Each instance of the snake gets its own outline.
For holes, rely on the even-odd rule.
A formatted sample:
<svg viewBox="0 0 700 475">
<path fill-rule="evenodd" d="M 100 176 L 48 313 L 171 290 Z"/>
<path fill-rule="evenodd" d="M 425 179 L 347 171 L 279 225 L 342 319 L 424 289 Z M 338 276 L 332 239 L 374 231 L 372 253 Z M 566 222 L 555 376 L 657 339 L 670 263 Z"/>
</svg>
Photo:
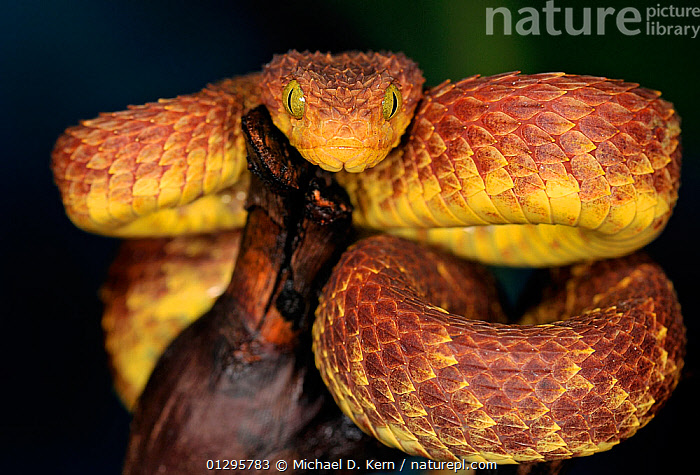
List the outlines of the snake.
<svg viewBox="0 0 700 475">
<path fill-rule="evenodd" d="M 363 430 L 391 447 L 436 460 L 465 460 L 513 463 L 554 460 L 605 451 L 647 424 L 679 383 L 686 334 L 674 288 L 658 265 L 634 252 L 662 233 L 677 200 L 680 177 L 680 118 L 671 103 L 635 83 L 593 76 L 558 73 L 523 74 L 516 72 L 444 82 L 429 89 L 417 64 L 402 53 L 354 51 L 336 54 L 292 51 L 276 56 L 260 72 L 222 80 L 194 93 L 101 115 L 69 128 L 56 140 L 51 165 L 68 217 L 82 230 L 126 239 L 101 295 L 105 303 L 104 327 L 118 392 L 129 407 L 133 406 L 160 352 L 181 329 L 207 310 L 228 284 L 244 222 L 248 175 L 241 117 L 254 106 L 266 105 L 274 123 L 307 161 L 334 173 L 351 198 L 355 226 L 384 233 L 355 243 L 341 258 L 321 294 L 312 333 L 316 365 L 339 407 Z M 459 258 L 500 265 L 538 267 L 556 266 L 557 288 L 531 316 L 531 324 L 515 325 L 475 320 L 500 311 L 465 294 L 485 294 Z"/>
</svg>

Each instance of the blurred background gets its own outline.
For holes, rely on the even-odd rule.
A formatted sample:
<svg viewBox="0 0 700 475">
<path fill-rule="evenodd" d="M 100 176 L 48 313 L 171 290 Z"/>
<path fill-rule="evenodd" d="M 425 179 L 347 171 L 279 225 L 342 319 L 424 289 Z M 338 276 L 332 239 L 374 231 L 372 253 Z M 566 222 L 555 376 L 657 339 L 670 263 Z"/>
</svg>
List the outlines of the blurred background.
<svg viewBox="0 0 700 475">
<path fill-rule="evenodd" d="M 688 356 L 682 383 L 660 415 L 632 439 L 603 454 L 576 460 L 571 473 L 668 472 L 691 453 L 699 419 L 693 392 L 697 390 L 698 296 L 695 275 L 699 268 L 697 204 L 700 191 L 700 86 L 700 37 L 647 35 L 643 23 L 641 35 L 623 36 L 609 17 L 605 35 L 589 35 L 547 35 L 541 12 L 541 36 L 504 35 L 498 23 L 493 35 L 486 35 L 486 8 L 508 7 L 517 22 L 523 2 L 508 0 L 475 1 L 355 0 L 351 2 L 299 0 L 282 4 L 265 0 L 244 3 L 212 0 L 104 1 L 28 0 L 5 3 L 0 20 L 0 157 L 3 224 L 0 228 L 0 254 L 4 278 L 0 291 L 0 369 L 3 415 L 0 419 L 0 473 L 119 474 L 126 445 L 130 418 L 112 391 L 102 340 L 98 292 L 118 241 L 81 232 L 66 219 L 49 168 L 51 146 L 64 128 L 103 112 L 198 90 L 208 82 L 260 69 L 273 55 L 293 48 L 318 50 L 381 49 L 405 52 L 422 66 L 429 85 L 477 74 L 488 75 L 517 69 L 527 73 L 559 71 L 626 79 L 663 92 L 682 115 L 684 159 L 679 205 L 664 234 L 647 249 L 675 281 L 689 331 Z M 615 8 L 616 12 L 629 5 L 626 0 L 577 2 L 573 25 L 581 27 L 583 8 Z M 646 6 L 693 6 L 691 1 L 636 1 L 634 6 L 644 15 Z M 700 25 L 700 18 L 663 18 L 663 24 Z M 517 285 L 528 273 L 502 273 L 507 285 Z M 556 26 L 563 29 L 563 13 L 557 13 Z M 541 11 L 545 2 L 528 2 Z M 559 0 L 554 5 L 564 8 L 569 3 Z"/>
</svg>

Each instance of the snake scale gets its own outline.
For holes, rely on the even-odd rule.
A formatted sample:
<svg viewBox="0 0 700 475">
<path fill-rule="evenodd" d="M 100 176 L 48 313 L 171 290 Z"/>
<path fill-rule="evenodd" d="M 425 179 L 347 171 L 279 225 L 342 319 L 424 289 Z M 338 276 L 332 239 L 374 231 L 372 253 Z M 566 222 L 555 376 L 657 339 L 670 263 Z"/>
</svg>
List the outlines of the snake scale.
<svg viewBox="0 0 700 475">
<path fill-rule="evenodd" d="M 106 344 L 115 368 L 117 388 L 129 406 L 134 403 L 158 355 L 179 330 L 208 309 L 226 286 L 235 259 L 246 194 L 245 148 L 240 128 L 242 113 L 261 103 L 268 107 L 275 124 L 307 160 L 333 172 L 352 198 L 355 224 L 440 246 L 454 254 L 488 263 L 522 266 L 553 266 L 589 261 L 557 273 L 557 288 L 531 316 L 539 325 L 510 326 L 473 320 L 500 313 L 476 274 L 449 255 L 386 235 L 360 241 L 344 254 L 323 291 L 313 330 L 316 364 L 340 408 L 364 430 L 392 447 L 438 460 L 494 460 L 502 463 L 552 460 L 604 451 L 647 424 L 677 384 L 683 363 L 685 332 L 674 288 L 658 266 L 638 255 L 595 263 L 591 261 L 627 255 L 654 239 L 665 227 L 677 198 L 680 170 L 680 120 L 672 105 L 655 92 L 621 80 L 559 73 L 476 76 L 426 89 L 418 66 L 402 54 L 349 52 L 335 55 L 294 51 L 274 57 L 262 72 L 222 81 L 195 93 L 106 114 L 68 129 L 57 141 L 52 157 L 53 172 L 70 219 L 83 230 L 140 240 L 127 240 L 104 288 Z"/>
</svg>

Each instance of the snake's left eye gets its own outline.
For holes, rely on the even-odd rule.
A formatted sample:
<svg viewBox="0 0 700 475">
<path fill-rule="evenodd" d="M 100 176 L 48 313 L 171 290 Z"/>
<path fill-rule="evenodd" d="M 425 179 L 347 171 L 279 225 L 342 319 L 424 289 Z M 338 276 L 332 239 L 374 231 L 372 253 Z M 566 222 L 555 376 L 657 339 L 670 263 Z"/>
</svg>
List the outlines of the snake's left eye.
<svg viewBox="0 0 700 475">
<path fill-rule="evenodd" d="M 286 111 L 293 117 L 300 120 L 303 116 L 305 108 L 305 100 L 303 92 L 299 84 L 296 80 L 292 80 L 285 88 L 283 92 L 283 101 Z"/>
<path fill-rule="evenodd" d="M 394 117 L 401 107 L 402 103 L 402 98 L 401 93 L 395 85 L 391 84 L 387 88 L 385 92 L 385 96 L 382 103 L 382 108 L 383 116 L 387 121 Z"/>
</svg>

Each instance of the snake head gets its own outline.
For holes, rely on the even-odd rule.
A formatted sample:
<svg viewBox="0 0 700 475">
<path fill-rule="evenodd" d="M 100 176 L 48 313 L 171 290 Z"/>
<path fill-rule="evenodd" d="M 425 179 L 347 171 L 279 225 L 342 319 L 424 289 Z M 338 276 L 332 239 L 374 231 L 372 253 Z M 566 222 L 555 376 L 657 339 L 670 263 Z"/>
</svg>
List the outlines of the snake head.
<svg viewBox="0 0 700 475">
<path fill-rule="evenodd" d="M 423 77 L 418 65 L 402 54 L 350 52 L 334 55 L 330 54 L 291 51 L 284 55 L 276 55 L 264 69 L 261 84 L 262 101 L 268 108 L 275 124 L 307 160 L 328 171 L 360 172 L 377 164 L 398 144 L 413 115 L 416 106 L 422 94 Z"/>
</svg>

